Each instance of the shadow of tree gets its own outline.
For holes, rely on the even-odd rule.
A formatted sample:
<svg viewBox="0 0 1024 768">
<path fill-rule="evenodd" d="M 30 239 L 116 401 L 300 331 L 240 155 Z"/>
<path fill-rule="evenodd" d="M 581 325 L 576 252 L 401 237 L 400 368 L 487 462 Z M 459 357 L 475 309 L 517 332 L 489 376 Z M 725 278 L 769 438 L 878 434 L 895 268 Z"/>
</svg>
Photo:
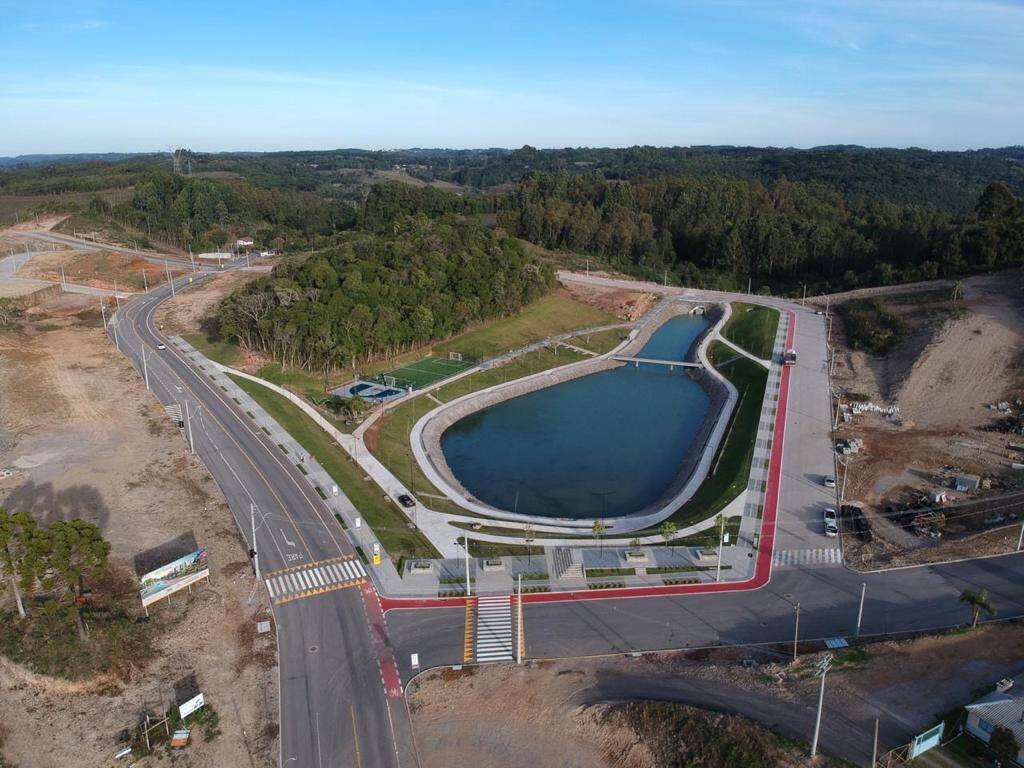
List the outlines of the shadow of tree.
<svg viewBox="0 0 1024 768">
<path fill-rule="evenodd" d="M 39 484 L 30 481 L 12 490 L 0 505 L 10 512 L 28 512 L 42 525 L 47 526 L 59 521 L 67 521 L 80 518 L 96 525 L 105 532 L 111 515 L 101 493 L 96 487 L 89 485 L 74 485 L 58 490 L 50 482 Z"/>
</svg>

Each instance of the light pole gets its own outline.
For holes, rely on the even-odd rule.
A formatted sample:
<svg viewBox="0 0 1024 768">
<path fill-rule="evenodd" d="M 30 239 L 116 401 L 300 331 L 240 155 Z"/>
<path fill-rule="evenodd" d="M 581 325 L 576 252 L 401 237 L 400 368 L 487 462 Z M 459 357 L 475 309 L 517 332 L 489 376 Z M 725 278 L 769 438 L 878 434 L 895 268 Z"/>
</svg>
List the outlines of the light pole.
<svg viewBox="0 0 1024 768">
<path fill-rule="evenodd" d="M 458 538 L 457 538 L 455 542 L 457 546 L 463 546 L 465 550 L 465 570 L 466 592 L 467 597 L 471 597 L 471 587 L 469 561 L 468 536 L 463 536 Z"/>
<path fill-rule="evenodd" d="M 1018 551 L 1022 550 L 1021 549 L 1024 545 L 1024 521 L 1022 521 L 1021 529 L 1016 549 Z"/>
<path fill-rule="evenodd" d="M 725 533 L 724 529 L 725 523 L 725 516 L 720 514 L 719 516 L 720 520 L 720 538 L 718 550 L 718 560 L 716 572 L 716 582 L 720 581 L 721 570 L 724 545 L 724 539 Z"/>
<path fill-rule="evenodd" d="M 142 360 L 143 367 L 144 379 L 147 390 L 150 388 L 149 384 L 147 362 L 146 363 L 145 345 L 140 344 Z"/>
<path fill-rule="evenodd" d="M 517 612 L 516 655 L 517 665 L 522 664 L 522 618 L 523 614 L 522 599 L 522 574 L 518 574 L 517 581 L 518 590 Z"/>
<path fill-rule="evenodd" d="M 866 583 L 862 583 L 862 587 L 858 612 L 856 631 L 856 637 L 860 636 L 862 621 L 866 590 Z"/>
<path fill-rule="evenodd" d="M 250 507 L 252 544 L 250 551 L 250 556 L 253 562 L 254 573 L 257 580 L 261 579 L 256 542 L 255 509 L 255 504 L 251 502 Z"/>
<path fill-rule="evenodd" d="M 816 757 L 818 741 L 819 736 L 826 676 L 831 666 L 833 658 L 832 654 L 827 654 L 818 662 L 816 674 L 820 677 L 821 681 L 816 719 L 811 750 L 811 758 Z"/>
<path fill-rule="evenodd" d="M 195 454 L 192 430 L 189 409 L 189 403 L 187 399 L 185 401 L 185 416 L 190 453 Z"/>
<path fill-rule="evenodd" d="M 795 606 L 795 626 L 793 644 L 793 651 L 792 655 L 794 663 L 797 659 L 797 651 L 799 628 L 800 608 L 800 604 L 798 601 Z"/>
<path fill-rule="evenodd" d="M 841 508 L 845 500 L 845 488 L 847 480 L 849 459 L 837 459 L 839 463 L 843 468 L 843 476 L 840 488 L 839 502 Z"/>
</svg>

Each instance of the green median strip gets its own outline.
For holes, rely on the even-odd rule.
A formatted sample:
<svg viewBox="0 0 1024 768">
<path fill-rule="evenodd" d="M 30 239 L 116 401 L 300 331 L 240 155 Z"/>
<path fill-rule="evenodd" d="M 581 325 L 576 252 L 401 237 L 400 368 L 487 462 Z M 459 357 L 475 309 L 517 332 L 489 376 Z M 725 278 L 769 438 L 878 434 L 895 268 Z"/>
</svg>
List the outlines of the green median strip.
<svg viewBox="0 0 1024 768">
<path fill-rule="evenodd" d="M 373 530 L 383 546 L 395 560 L 403 555 L 419 558 L 435 558 L 441 556 L 419 531 L 409 529 L 407 519 L 372 480 L 367 479 L 362 469 L 314 422 L 296 406 L 283 397 L 257 383 L 231 375 L 235 383 L 246 392 L 278 422 L 324 469 L 334 480 Z"/>
<path fill-rule="evenodd" d="M 732 304 L 732 314 L 723 329 L 722 334 L 733 343 L 757 357 L 766 360 L 771 359 L 779 320 L 778 310 L 768 307 L 737 302 Z"/>
</svg>

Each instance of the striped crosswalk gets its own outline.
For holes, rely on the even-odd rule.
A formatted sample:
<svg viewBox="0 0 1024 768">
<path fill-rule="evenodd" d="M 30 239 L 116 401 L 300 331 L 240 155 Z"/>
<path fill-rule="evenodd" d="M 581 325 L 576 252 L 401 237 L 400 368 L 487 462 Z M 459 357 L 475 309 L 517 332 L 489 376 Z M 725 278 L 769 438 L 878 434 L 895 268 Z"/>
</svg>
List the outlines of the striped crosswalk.
<svg viewBox="0 0 1024 768">
<path fill-rule="evenodd" d="M 507 595 L 485 596 L 479 597 L 477 601 L 476 634 L 476 662 L 512 660 L 514 647 L 511 606 L 511 597 Z"/>
<path fill-rule="evenodd" d="M 773 561 L 775 566 L 819 565 L 836 564 L 842 563 L 842 550 L 838 548 L 817 548 L 813 549 L 783 550 L 775 550 Z"/>
<path fill-rule="evenodd" d="M 266 581 L 267 588 L 273 602 L 279 604 L 304 597 L 311 596 L 357 584 L 365 580 L 366 572 L 361 562 L 354 559 L 348 559 L 309 565 L 309 566 L 269 575 Z"/>
</svg>

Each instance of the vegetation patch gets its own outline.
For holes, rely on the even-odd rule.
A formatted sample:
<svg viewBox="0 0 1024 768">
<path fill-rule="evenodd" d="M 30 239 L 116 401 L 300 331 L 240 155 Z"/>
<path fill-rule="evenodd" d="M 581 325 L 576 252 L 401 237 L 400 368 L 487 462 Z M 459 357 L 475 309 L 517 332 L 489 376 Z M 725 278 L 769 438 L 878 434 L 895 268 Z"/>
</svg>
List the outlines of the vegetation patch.
<svg viewBox="0 0 1024 768">
<path fill-rule="evenodd" d="M 605 577 L 632 576 L 636 575 L 636 568 L 588 568 L 585 572 L 587 577 Z"/>
<path fill-rule="evenodd" d="M 836 306 L 836 310 L 843 319 L 848 345 L 851 349 L 862 350 L 875 355 L 884 355 L 905 333 L 905 325 L 899 316 L 886 309 L 882 301 L 876 298 L 851 299 Z"/>
<path fill-rule="evenodd" d="M 777 310 L 764 306 L 737 302 L 732 304 L 732 314 L 723 329 L 723 335 L 737 345 L 759 358 L 767 360 L 771 358 L 779 321 L 779 314 Z"/>
</svg>

